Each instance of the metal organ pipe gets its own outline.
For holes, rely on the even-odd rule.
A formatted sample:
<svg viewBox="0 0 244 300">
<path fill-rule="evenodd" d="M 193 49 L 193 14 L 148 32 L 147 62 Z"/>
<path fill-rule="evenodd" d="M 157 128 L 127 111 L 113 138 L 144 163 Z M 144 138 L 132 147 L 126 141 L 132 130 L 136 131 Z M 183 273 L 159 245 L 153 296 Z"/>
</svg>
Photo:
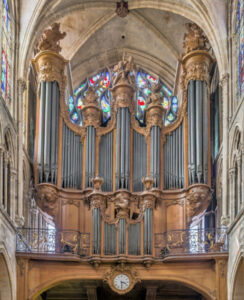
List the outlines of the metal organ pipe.
<svg viewBox="0 0 244 300">
<path fill-rule="evenodd" d="M 83 146 L 80 140 L 80 136 L 75 135 L 75 133 L 68 128 L 63 121 L 63 134 L 62 157 L 62 188 L 74 188 L 81 189 L 82 173 L 82 168 L 83 162 L 82 164 L 83 152 Z"/>
<path fill-rule="evenodd" d="M 86 170 L 85 174 L 86 174 L 85 182 L 85 186 L 87 187 L 91 187 L 92 185 L 91 180 L 95 175 L 95 145 L 96 131 L 94 127 L 93 126 L 89 126 L 88 125 L 86 134 L 87 132 L 86 149 Z"/>
<path fill-rule="evenodd" d="M 125 189 L 129 189 L 130 175 L 130 154 L 129 156 L 130 150 L 130 113 L 128 108 L 119 108 L 117 115 L 117 123 L 116 146 L 116 189 L 124 188 Z"/>
<path fill-rule="evenodd" d="M 45 95 L 46 83 L 42 81 L 41 83 L 40 92 L 40 99 L 39 118 L 39 129 L 38 148 L 38 182 L 41 183 L 43 182 L 43 177 L 44 157 L 44 133 L 43 126 L 45 126 L 44 120 L 45 110 Z"/>
<path fill-rule="evenodd" d="M 147 208 L 144 213 L 144 254 L 148 255 L 152 254 L 152 210 L 151 208 Z"/>
<path fill-rule="evenodd" d="M 208 117 L 208 106 L 207 87 L 207 83 L 205 82 L 203 82 L 203 125 L 203 181 L 206 185 L 208 182 L 208 142 L 209 144 L 208 135 L 208 130 L 209 126 Z"/>
<path fill-rule="evenodd" d="M 40 85 L 40 100 L 39 123 L 39 127 L 40 131 L 38 141 L 38 183 L 46 182 L 50 182 L 56 184 L 57 180 L 57 172 L 58 150 L 58 136 L 59 102 L 59 90 L 57 82 L 44 82 L 42 81 Z"/>
<path fill-rule="evenodd" d="M 184 155 L 183 132 L 183 122 L 179 127 L 169 135 L 166 138 L 164 146 L 164 189 L 171 189 L 175 188 L 177 189 L 184 187 Z"/>
<path fill-rule="evenodd" d="M 189 146 L 188 154 L 189 160 L 189 184 L 200 183 L 207 183 L 208 173 L 208 108 L 207 85 L 205 81 L 196 81 L 190 80 L 188 87 L 188 124 Z"/>
<path fill-rule="evenodd" d="M 98 208 L 93 208 L 92 213 L 93 223 L 92 221 L 93 227 L 92 245 L 92 250 L 93 254 L 100 254 L 101 252 L 101 218 L 100 209 Z"/>
<path fill-rule="evenodd" d="M 140 134 L 135 131 L 133 131 L 133 191 L 136 192 L 143 191 L 144 187 L 142 183 L 142 178 L 147 176 L 147 145 L 145 141 L 145 137 L 141 134 Z"/>
<path fill-rule="evenodd" d="M 113 176 L 112 172 L 113 168 L 113 132 L 111 132 L 101 137 L 101 139 L 99 147 L 99 171 L 100 177 L 104 178 L 104 182 L 102 186 L 102 190 L 105 191 L 112 191 L 112 184 Z"/>
<path fill-rule="evenodd" d="M 160 128 L 156 126 L 153 126 L 151 129 L 151 155 L 150 159 L 151 163 L 151 176 L 154 180 L 154 187 L 160 187 L 160 160 L 161 162 L 160 155 L 161 157 L 160 150 Z"/>
<path fill-rule="evenodd" d="M 201 182 L 202 174 L 202 138 L 203 140 L 202 131 L 203 131 L 202 124 L 202 115 L 203 111 L 202 102 L 202 83 L 201 81 L 197 81 L 196 84 L 196 170 L 197 178 L 198 182 Z"/>
</svg>

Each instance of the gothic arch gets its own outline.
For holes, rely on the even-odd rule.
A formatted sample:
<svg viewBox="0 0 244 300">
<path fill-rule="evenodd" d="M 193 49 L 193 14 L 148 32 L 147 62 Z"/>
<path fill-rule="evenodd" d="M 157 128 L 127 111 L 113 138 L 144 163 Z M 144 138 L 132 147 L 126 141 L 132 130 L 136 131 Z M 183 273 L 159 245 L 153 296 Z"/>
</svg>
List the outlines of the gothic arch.
<svg viewBox="0 0 244 300">
<path fill-rule="evenodd" d="M 2 242 L 0 245 L 0 271 L 1 269 L 0 276 L 0 287 L 1 285 L 0 295 L 1 299 L 7 299 L 12 300 L 15 298 L 13 297 L 15 288 L 14 287 L 15 277 L 13 273 L 13 268 L 11 264 L 11 260 L 8 255 L 5 245 Z"/>
<path fill-rule="evenodd" d="M 243 299 L 244 293 L 243 279 L 244 277 L 244 254 L 242 249 L 243 245 L 240 245 L 241 250 L 239 250 L 233 265 L 231 274 L 230 275 L 231 280 L 230 283 L 230 288 L 229 292 L 230 300 L 239 300 Z M 243 227 L 240 231 L 242 230 L 243 232 Z"/>
<path fill-rule="evenodd" d="M 240 152 L 242 137 L 241 129 L 239 125 L 236 125 L 233 136 L 232 140 L 231 149 L 230 163 L 230 167 L 234 167 L 235 162 L 237 157 L 241 154 Z"/>
<path fill-rule="evenodd" d="M 187 279 L 176 276 L 172 276 L 172 278 L 168 276 L 165 276 L 165 278 L 157 278 L 157 280 L 164 281 L 168 281 L 181 284 L 186 286 L 191 289 L 199 293 L 204 296 L 207 300 L 214 300 L 216 299 L 213 295 L 212 297 L 211 291 L 207 288 L 195 283 L 194 284 L 192 280 L 187 280 Z M 75 280 L 84 279 L 79 277 L 81 276 L 67 276 L 63 275 L 58 278 L 56 276 L 56 278 L 52 280 L 48 280 L 37 287 L 35 289 L 30 295 L 30 299 L 33 300 L 38 300 L 40 295 L 44 292 L 64 282 L 71 280 Z M 101 278 L 96 279 L 101 281 Z"/>
<path fill-rule="evenodd" d="M 4 140 L 5 144 L 7 142 L 9 149 L 7 149 L 8 152 L 10 156 L 11 167 L 14 168 L 16 167 L 15 151 L 14 140 L 13 141 L 14 134 L 13 134 L 11 129 L 8 125 L 4 130 L 3 137 L 4 135 Z"/>
<path fill-rule="evenodd" d="M 155 0 L 148 1 L 140 0 L 131 2 L 130 11 L 141 8 L 151 8 L 169 11 L 183 16 L 196 23 L 201 27 L 202 27 L 209 39 L 213 47 L 218 63 L 221 77 L 224 75 L 228 66 L 226 36 L 226 25 L 224 20 L 224 16 L 221 18 L 216 18 L 217 8 L 213 8 L 208 0 L 202 1 L 201 5 L 194 0 L 191 0 L 190 5 L 186 5 L 186 3 L 178 2 L 177 4 L 169 1 L 160 2 Z M 20 67 L 20 76 L 23 77 L 26 72 L 31 53 L 34 47 L 34 44 L 46 27 L 66 14 L 78 9 L 103 8 L 110 10 L 114 10 L 114 3 L 95 1 L 97 2 L 90 2 L 84 1 L 78 4 L 76 3 L 69 2 L 67 7 L 62 7 L 62 10 L 54 12 L 48 16 L 48 12 L 52 6 L 54 11 L 55 9 L 56 0 L 48 3 L 50 4 L 42 3 L 39 1 L 33 14 L 32 17 L 33 22 L 30 22 L 26 31 L 21 49 L 21 57 L 20 62 L 24 62 Z"/>
</svg>

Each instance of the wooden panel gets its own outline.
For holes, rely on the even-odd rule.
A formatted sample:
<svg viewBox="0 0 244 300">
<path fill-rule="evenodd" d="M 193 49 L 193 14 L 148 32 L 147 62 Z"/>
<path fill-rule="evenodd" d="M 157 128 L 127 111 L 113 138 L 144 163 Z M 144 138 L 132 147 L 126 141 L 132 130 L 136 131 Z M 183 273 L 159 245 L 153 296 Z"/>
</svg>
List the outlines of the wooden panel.
<svg viewBox="0 0 244 300">
<path fill-rule="evenodd" d="M 171 205 L 167 207 L 167 231 L 174 230 L 179 230 L 184 228 L 183 216 L 184 216 L 183 206 L 177 204 L 175 205 Z"/>
</svg>

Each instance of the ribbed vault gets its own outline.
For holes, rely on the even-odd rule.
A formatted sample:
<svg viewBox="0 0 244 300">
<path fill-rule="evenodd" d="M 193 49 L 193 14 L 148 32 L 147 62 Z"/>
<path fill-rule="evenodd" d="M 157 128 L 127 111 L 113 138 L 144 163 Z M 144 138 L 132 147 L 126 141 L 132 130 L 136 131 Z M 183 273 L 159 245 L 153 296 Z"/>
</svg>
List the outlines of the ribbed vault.
<svg viewBox="0 0 244 300">
<path fill-rule="evenodd" d="M 43 1 L 35 0 L 36 5 L 33 11 L 29 10 L 29 22 L 23 23 L 20 35 L 20 49 L 21 53 L 20 66 L 20 76 L 24 77 L 30 59 L 33 55 L 33 50 L 43 31 L 46 27 L 56 21 L 61 22 L 61 29 L 67 32 L 67 36 L 62 43 L 64 57 L 71 60 L 71 64 L 73 75 L 74 85 L 79 82 L 82 74 L 90 73 L 91 69 L 95 70 L 106 63 L 111 64 L 121 58 L 122 49 L 134 53 L 136 62 L 143 60 L 146 68 L 151 62 L 157 66 L 157 74 L 166 75 L 168 84 L 172 89 L 177 68 L 177 62 L 183 52 L 182 42 L 185 31 L 184 24 L 190 21 L 195 22 L 203 28 L 209 39 L 219 65 L 220 73 L 225 73 L 227 63 L 225 42 L 226 30 L 224 1 L 220 0 L 214 2 L 207 0 L 198 1 L 194 0 L 182 1 L 178 0 L 170 1 L 158 1 L 154 0 L 146 1 L 141 0 L 129 1 L 130 14 L 124 19 L 119 18 L 115 13 L 115 1 L 79 1 L 75 0 L 69 1 L 54 0 L 50 1 Z M 22 0 L 22 14 L 27 21 L 27 7 L 26 0 Z"/>
</svg>

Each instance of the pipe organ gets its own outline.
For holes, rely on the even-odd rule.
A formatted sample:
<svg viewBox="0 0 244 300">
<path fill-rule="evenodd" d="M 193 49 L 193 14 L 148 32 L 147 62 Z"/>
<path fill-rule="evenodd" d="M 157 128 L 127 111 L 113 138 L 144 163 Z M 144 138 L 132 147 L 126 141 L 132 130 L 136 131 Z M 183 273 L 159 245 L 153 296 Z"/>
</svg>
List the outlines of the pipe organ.
<svg viewBox="0 0 244 300">
<path fill-rule="evenodd" d="M 88 87 L 81 111 L 82 125 L 71 121 L 64 95 L 65 85 L 64 69 L 67 62 L 59 53 L 59 48 L 41 48 L 33 61 L 37 72 L 40 92 L 37 101 L 37 127 L 35 146 L 35 198 L 41 209 L 52 216 L 57 230 L 73 230 L 90 234 L 90 255 L 96 260 L 101 260 L 105 256 L 137 256 L 154 257 L 157 243 L 156 235 L 173 229 L 185 229 L 198 220 L 209 205 L 212 193 L 211 186 L 209 90 L 209 73 L 213 59 L 207 51 L 206 44 L 201 29 L 197 27 L 198 35 L 194 36 L 194 31 L 190 30 L 185 39 L 186 54 L 182 59 L 182 78 L 183 98 L 177 112 L 177 119 L 168 125 L 164 121 L 170 110 L 162 105 L 162 86 L 159 81 L 152 84 L 146 101 L 143 120 L 144 124 L 138 121 L 134 99 L 136 90 L 135 65 L 132 58 L 122 60 L 115 67 L 111 79 L 111 115 L 105 125 L 103 121 L 104 116 L 98 96 L 93 87 Z M 72 238 L 68 237 L 62 239 L 62 244 L 72 245 Z M 58 29 L 57 36 L 62 36 Z"/>
</svg>

